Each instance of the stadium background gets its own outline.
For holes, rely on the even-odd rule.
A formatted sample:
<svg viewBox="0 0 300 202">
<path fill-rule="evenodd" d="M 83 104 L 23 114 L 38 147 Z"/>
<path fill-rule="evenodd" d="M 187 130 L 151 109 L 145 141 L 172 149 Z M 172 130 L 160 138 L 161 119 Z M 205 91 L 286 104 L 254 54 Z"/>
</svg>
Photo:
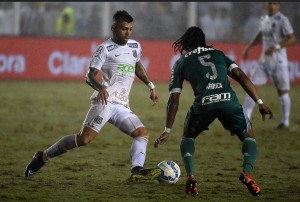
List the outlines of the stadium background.
<svg viewBox="0 0 300 202">
<path fill-rule="evenodd" d="M 169 70 L 176 57 L 171 48 L 171 43 L 189 26 L 195 24 L 200 25 L 200 19 L 207 23 L 206 11 L 215 6 L 228 8 L 232 26 L 228 35 L 222 39 L 210 32 L 207 37 L 216 37 L 208 40 L 236 60 L 241 67 L 249 71 L 255 63 L 260 51 L 260 46 L 251 50 L 249 59 L 244 62 L 241 58 L 241 52 L 248 39 L 243 33 L 253 34 L 254 28 L 250 25 L 257 22 L 260 15 L 265 13 L 264 2 L 188 2 L 158 2 L 154 3 L 142 2 L 68 2 L 64 3 L 32 2 L 0 2 L 0 164 L 0 202 L 28 201 L 33 202 L 64 201 L 139 202 L 143 201 L 152 202 L 164 201 L 181 202 L 207 201 L 212 202 L 251 202 L 258 200 L 262 202 L 279 201 L 300 202 L 299 157 L 300 146 L 299 142 L 300 120 L 299 107 L 300 94 L 299 75 L 299 44 L 289 47 L 290 68 L 292 83 L 290 94 L 292 102 L 290 130 L 282 131 L 272 130 L 280 120 L 280 104 L 275 88 L 269 84 L 259 88 L 262 99 L 273 109 L 275 119 L 262 122 L 257 107 L 252 119 L 259 148 L 254 174 L 263 191 L 261 198 L 254 199 L 238 180 L 242 164 L 240 142 L 223 129 L 222 125 L 217 121 L 197 141 L 197 153 L 196 157 L 199 192 L 198 197 L 186 197 L 184 193 L 184 167 L 179 150 L 182 130 L 186 113 L 193 100 L 192 89 L 187 87 L 183 90 L 171 138 L 166 145 L 154 149 L 153 143 L 156 137 L 163 131 L 168 89 Z M 140 82 L 133 86 L 131 93 L 131 109 L 136 112 L 151 133 L 148 145 L 146 167 L 151 167 L 165 159 L 171 159 L 178 163 L 182 172 L 182 178 L 173 186 L 165 186 L 157 182 L 129 183 L 126 180 L 130 173 L 129 150 L 132 140 L 116 128 L 106 124 L 101 133 L 89 146 L 77 149 L 53 160 L 32 179 L 24 178 L 24 170 L 35 151 L 46 148 L 66 134 L 77 133 L 80 129 L 90 103 L 89 97 L 94 90 L 84 83 L 84 75 L 90 55 L 98 43 L 110 36 L 110 22 L 112 15 L 117 9 L 127 9 L 135 18 L 133 38 L 138 39 L 143 47 L 143 62 L 152 78 L 156 79 L 155 85 L 159 93 L 159 101 L 153 108 L 147 86 Z M 60 36 L 55 31 L 55 22 L 61 11 L 67 5 L 71 6 L 77 14 L 81 8 L 85 20 L 91 19 L 93 26 L 87 29 L 88 22 L 80 24 L 87 28 L 78 29 L 85 32 L 75 32 L 73 36 Z M 282 10 L 291 20 L 299 41 L 299 2 L 282 2 Z M 240 85 L 232 85 L 242 103 L 245 93 Z M 97 11 L 95 17 L 89 18 L 93 7 Z M 215 27 L 219 31 L 224 29 L 224 22 Z M 156 12 L 154 7 L 161 11 L 161 16 Z M 35 5 L 39 9 L 28 9 Z"/>
<path fill-rule="evenodd" d="M 260 16 L 266 13 L 264 2 L 0 2 L 0 79 L 61 80 L 83 80 L 90 55 L 97 45 L 110 36 L 111 15 L 117 10 L 124 9 L 131 13 L 135 19 L 133 37 L 142 43 L 143 51 L 143 58 L 142 62 L 146 68 L 151 78 L 155 81 L 168 81 L 170 74 L 170 69 L 178 56 L 174 54 L 171 46 L 173 41 L 179 37 L 187 27 L 194 25 L 200 26 L 204 29 L 209 44 L 213 44 L 215 48 L 221 49 L 239 64 L 246 73 L 250 72 L 251 68 L 255 65 L 260 53 L 261 45 L 252 50 L 247 61 L 241 58 L 241 53 L 245 45 L 255 34 Z M 297 57 L 300 48 L 298 44 L 288 48 L 291 83 L 300 83 L 299 57 Z M 288 16 L 294 28 L 298 40 L 300 32 L 297 23 L 300 15 L 298 11 L 300 7 L 300 2 L 282 2 L 281 11 Z M 72 11 L 70 17 L 74 22 L 70 33 L 66 34 L 56 31 L 56 21 L 68 6 Z"/>
</svg>

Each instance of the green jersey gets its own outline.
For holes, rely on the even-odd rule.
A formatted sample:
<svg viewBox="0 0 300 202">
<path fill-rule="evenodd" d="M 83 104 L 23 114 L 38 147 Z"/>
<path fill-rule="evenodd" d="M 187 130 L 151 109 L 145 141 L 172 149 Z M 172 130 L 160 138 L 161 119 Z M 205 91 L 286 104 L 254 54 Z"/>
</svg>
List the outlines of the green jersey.
<svg viewBox="0 0 300 202">
<path fill-rule="evenodd" d="M 236 95 L 230 85 L 230 82 L 228 78 L 232 69 L 238 67 L 235 63 L 222 52 L 213 48 L 205 47 L 198 47 L 198 48 L 181 56 L 172 67 L 171 78 L 169 85 L 169 93 L 179 92 L 180 93 L 183 87 L 184 80 L 189 82 L 194 92 L 195 99 L 192 107 L 195 113 L 218 108 L 232 108 L 240 105 Z"/>
</svg>

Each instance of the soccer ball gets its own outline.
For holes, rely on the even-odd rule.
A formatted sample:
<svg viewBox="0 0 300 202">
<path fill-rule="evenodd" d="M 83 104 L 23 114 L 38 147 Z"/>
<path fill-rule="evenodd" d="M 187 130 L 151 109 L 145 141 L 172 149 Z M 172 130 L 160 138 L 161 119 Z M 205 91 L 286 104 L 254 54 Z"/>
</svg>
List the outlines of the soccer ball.
<svg viewBox="0 0 300 202">
<path fill-rule="evenodd" d="M 159 183 L 174 184 L 178 181 L 181 174 L 180 168 L 177 163 L 171 160 L 163 160 L 165 161 L 161 161 L 157 166 L 162 170 L 161 174 L 158 178 Z"/>
</svg>

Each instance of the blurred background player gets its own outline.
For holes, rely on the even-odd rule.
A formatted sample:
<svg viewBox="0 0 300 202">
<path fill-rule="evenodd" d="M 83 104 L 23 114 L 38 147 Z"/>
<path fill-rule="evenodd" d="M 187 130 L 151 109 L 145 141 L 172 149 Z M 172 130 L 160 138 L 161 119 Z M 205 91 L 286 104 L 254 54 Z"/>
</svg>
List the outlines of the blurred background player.
<svg viewBox="0 0 300 202">
<path fill-rule="evenodd" d="M 130 110 L 129 103 L 129 94 L 136 75 L 140 79 L 150 88 L 150 98 L 153 102 L 153 106 L 157 102 L 158 96 L 154 84 L 150 81 L 144 68 L 140 60 L 142 51 L 140 43 L 130 38 L 133 28 L 133 17 L 123 10 L 115 13 L 113 17 L 113 23 L 111 27 L 112 33 L 112 37 L 100 44 L 93 54 L 90 63 L 89 69 L 86 75 L 86 82 L 95 90 L 91 97 L 91 106 L 86 116 L 81 130 L 78 134 L 65 136 L 57 142 L 45 150 L 36 152 L 33 158 L 26 168 L 25 177 L 31 177 L 51 158 L 61 155 L 74 148 L 84 146 L 90 143 L 97 135 L 106 123 L 108 122 L 120 129 L 123 132 L 133 138 L 133 140 L 130 151 L 131 165 L 131 175 L 129 179 L 134 180 L 144 180 L 155 179 L 159 176 L 161 172 L 159 168 L 147 169 L 143 168 L 146 156 L 146 151 L 149 135 L 148 131 L 138 117 Z M 100 70 L 103 76 L 102 81 L 98 80 L 97 75 Z"/>
<path fill-rule="evenodd" d="M 268 15 L 262 17 L 260 23 L 259 31 L 252 41 L 244 48 L 243 55 L 244 59 L 247 58 L 250 48 L 262 41 L 263 49 L 258 64 L 251 73 L 251 81 L 257 86 L 266 84 L 269 77 L 274 85 L 280 98 L 281 114 L 282 117 L 280 122 L 276 129 L 283 129 L 289 127 L 289 121 L 291 105 L 291 100 L 289 94 L 290 86 L 290 82 L 286 47 L 295 43 L 296 39 L 294 31 L 288 18 L 280 12 L 280 2 L 267 2 L 266 4 Z M 244 104 L 244 111 L 250 119 L 255 103 L 250 96 L 246 93 Z"/>
<path fill-rule="evenodd" d="M 183 137 L 180 146 L 181 154 L 185 167 L 187 177 L 185 190 L 186 194 L 197 195 L 198 193 L 197 182 L 195 174 L 196 173 L 194 164 L 195 140 L 197 136 L 208 128 L 213 121 L 217 118 L 226 130 L 230 131 L 232 135 L 236 135 L 242 143 L 243 165 L 243 170 L 239 178 L 242 183 L 246 185 L 250 193 L 254 196 L 260 196 L 261 190 L 257 183 L 253 179 L 252 173 L 256 157 L 257 147 L 251 123 L 248 117 L 245 115 L 236 95 L 230 85 L 229 76 L 236 80 L 258 105 L 263 121 L 268 113 L 270 119 L 273 119 L 273 113 L 263 102 L 257 92 L 254 85 L 237 65 L 221 51 L 215 49 L 211 46 L 206 46 L 205 35 L 200 27 L 190 27 L 186 31 L 178 40 L 173 43 L 174 52 L 179 51 L 182 55 L 177 61 L 173 67 L 169 87 L 169 97 L 167 105 L 166 124 L 165 130 L 155 141 L 154 146 L 158 147 L 159 144 L 163 144 L 170 138 L 171 130 L 175 119 L 179 104 L 179 100 L 183 85 L 184 80 L 189 82 L 193 90 L 195 97 L 194 102 L 187 114 L 184 124 Z"/>
</svg>

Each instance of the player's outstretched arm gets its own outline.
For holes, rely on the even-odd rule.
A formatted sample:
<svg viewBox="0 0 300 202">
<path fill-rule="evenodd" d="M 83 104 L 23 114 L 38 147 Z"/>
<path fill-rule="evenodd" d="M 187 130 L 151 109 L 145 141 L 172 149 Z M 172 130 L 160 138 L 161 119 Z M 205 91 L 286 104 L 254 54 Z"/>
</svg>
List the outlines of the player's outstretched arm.
<svg viewBox="0 0 300 202">
<path fill-rule="evenodd" d="M 154 106 L 157 103 L 158 99 L 158 94 L 154 85 L 150 80 L 144 67 L 140 61 L 139 60 L 136 64 L 135 71 L 136 76 L 147 85 L 150 90 L 150 98 L 152 101 Z"/>
<path fill-rule="evenodd" d="M 258 104 L 259 110 L 262 116 L 262 120 L 265 120 L 265 115 L 269 114 L 269 119 L 272 119 L 273 117 L 273 113 L 269 107 L 262 102 L 264 101 L 261 100 L 259 95 L 254 85 L 244 72 L 239 68 L 233 68 L 230 76 L 239 83 L 251 98 Z"/>
<path fill-rule="evenodd" d="M 158 147 L 158 145 L 161 145 L 165 143 L 170 137 L 171 129 L 175 120 L 175 119 L 179 104 L 179 101 L 180 93 L 171 93 L 169 97 L 167 105 L 166 120 L 166 126 L 164 132 L 156 139 L 154 143 L 154 147 Z"/>
</svg>

